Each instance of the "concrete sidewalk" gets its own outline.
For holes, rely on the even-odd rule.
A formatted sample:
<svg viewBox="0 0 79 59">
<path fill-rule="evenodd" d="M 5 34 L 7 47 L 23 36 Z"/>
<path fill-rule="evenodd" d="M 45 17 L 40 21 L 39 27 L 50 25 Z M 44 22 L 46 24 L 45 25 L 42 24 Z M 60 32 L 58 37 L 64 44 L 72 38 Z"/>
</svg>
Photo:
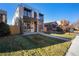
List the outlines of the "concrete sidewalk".
<svg viewBox="0 0 79 59">
<path fill-rule="evenodd" d="M 67 53 L 66 52 L 66 56 L 79 56 L 79 36 L 78 34 L 74 40 L 73 40 L 71 45 Z"/>
</svg>

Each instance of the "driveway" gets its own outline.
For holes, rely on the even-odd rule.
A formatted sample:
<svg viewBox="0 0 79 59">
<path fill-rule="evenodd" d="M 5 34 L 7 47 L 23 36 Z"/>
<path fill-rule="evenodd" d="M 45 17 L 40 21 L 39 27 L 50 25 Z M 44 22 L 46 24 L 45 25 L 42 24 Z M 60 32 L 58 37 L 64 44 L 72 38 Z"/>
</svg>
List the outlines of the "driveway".
<svg viewBox="0 0 79 59">
<path fill-rule="evenodd" d="M 73 40 L 71 45 L 66 55 L 67 56 L 79 56 L 79 34 L 77 34 L 75 39 Z"/>
</svg>

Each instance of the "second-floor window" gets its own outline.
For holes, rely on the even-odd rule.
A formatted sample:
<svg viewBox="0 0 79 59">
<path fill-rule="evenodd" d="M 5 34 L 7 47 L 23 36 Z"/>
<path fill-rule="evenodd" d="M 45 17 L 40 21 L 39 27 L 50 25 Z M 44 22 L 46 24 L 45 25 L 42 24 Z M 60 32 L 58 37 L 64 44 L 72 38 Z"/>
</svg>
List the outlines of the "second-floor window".
<svg viewBox="0 0 79 59">
<path fill-rule="evenodd" d="M 34 19 L 38 18 L 37 17 L 37 13 L 35 11 L 34 13 Z"/>
<path fill-rule="evenodd" d="M 39 20 L 43 20 L 43 15 L 41 14 L 39 14 Z"/>
<path fill-rule="evenodd" d="M 24 12 L 24 16 L 32 17 L 31 16 L 31 10 L 26 10 L 25 8 Z"/>
</svg>

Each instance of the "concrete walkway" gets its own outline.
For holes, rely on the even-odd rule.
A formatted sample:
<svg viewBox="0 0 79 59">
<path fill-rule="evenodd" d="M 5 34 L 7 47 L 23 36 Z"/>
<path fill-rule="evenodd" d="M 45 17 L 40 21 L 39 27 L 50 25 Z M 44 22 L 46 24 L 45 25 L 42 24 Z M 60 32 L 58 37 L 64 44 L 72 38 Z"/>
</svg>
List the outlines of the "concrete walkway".
<svg viewBox="0 0 79 59">
<path fill-rule="evenodd" d="M 56 38 L 62 40 L 69 41 L 69 39 L 64 38 L 57 36 L 55 36 L 47 34 L 40 32 L 33 32 L 29 33 L 25 33 L 22 35 L 26 35 L 37 34 L 41 34 L 39 35 L 47 36 L 52 38 Z"/>
<path fill-rule="evenodd" d="M 66 52 L 66 56 L 79 56 L 79 36 L 78 34 L 74 40 L 73 40 L 71 45 L 67 53 Z"/>
</svg>

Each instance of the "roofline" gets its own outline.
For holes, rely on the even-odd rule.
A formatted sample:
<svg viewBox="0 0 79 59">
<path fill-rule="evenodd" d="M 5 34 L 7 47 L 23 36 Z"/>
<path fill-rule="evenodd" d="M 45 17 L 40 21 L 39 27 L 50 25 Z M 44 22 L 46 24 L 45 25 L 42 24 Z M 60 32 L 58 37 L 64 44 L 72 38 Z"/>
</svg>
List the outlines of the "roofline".
<svg viewBox="0 0 79 59">
<path fill-rule="evenodd" d="M 30 6 L 29 5 L 20 3 L 18 6 L 20 7 L 20 6 L 28 8 L 35 12 L 39 13 L 43 15 L 45 14 L 42 13 L 37 9 Z"/>
</svg>

